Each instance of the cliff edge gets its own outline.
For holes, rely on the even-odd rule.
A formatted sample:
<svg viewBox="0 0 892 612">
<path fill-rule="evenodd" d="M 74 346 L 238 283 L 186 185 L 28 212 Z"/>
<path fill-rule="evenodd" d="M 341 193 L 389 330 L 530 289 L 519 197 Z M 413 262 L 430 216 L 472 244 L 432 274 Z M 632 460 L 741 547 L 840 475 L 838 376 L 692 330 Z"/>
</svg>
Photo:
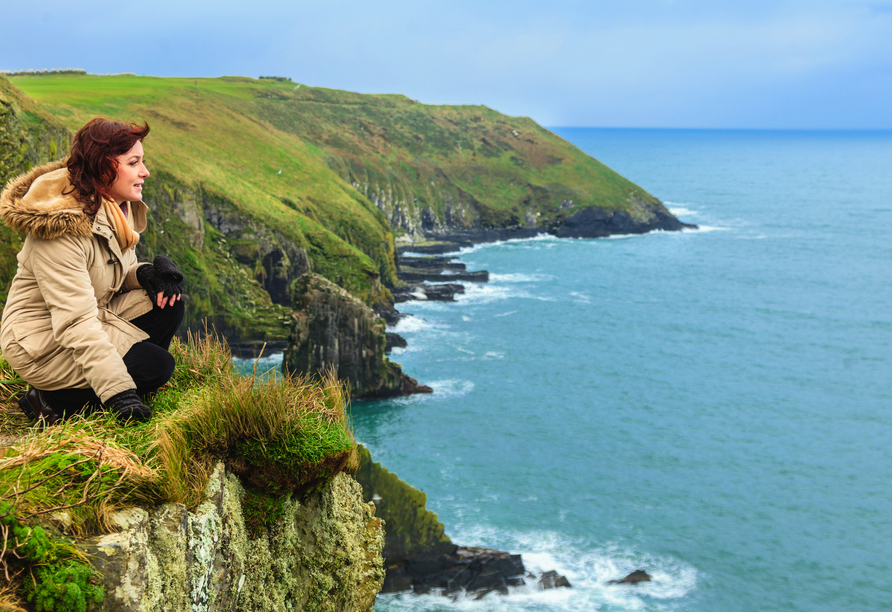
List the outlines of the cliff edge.
<svg viewBox="0 0 892 612">
<path fill-rule="evenodd" d="M 197 612 L 306 610 L 369 611 L 384 580 L 383 560 L 384 526 L 350 474 L 358 468 L 358 456 L 346 413 L 346 398 L 342 385 L 330 375 L 317 382 L 298 378 L 259 381 L 234 374 L 228 349 L 213 336 L 184 342 L 175 339 L 170 350 L 178 362 L 174 377 L 149 403 L 155 414 L 145 423 L 121 423 L 103 411 L 78 415 L 52 426 L 29 423 L 15 402 L 27 387 L 0 357 L 0 573 L 8 579 L 0 588 L 0 610 L 84 612 L 99 609 L 117 612 L 168 610 Z"/>
</svg>

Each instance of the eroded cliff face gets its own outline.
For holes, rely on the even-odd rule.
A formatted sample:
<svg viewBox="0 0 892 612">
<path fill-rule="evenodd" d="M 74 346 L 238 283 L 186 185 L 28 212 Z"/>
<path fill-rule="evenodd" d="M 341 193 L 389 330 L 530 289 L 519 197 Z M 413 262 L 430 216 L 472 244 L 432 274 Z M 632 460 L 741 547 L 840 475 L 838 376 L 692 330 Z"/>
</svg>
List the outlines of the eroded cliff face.
<svg viewBox="0 0 892 612">
<path fill-rule="evenodd" d="M 399 364 L 389 361 L 385 356 L 385 322 L 366 305 L 343 289 L 318 275 L 306 274 L 292 284 L 292 324 L 287 347 L 284 353 L 283 367 L 287 373 L 298 373 L 320 376 L 331 367 L 339 378 L 347 383 L 353 398 L 386 397 L 431 391 L 428 387 L 419 386 L 416 380 L 403 373 Z"/>
<path fill-rule="evenodd" d="M 102 609 L 108 612 L 190 611 L 195 612 L 253 612 L 289 610 L 370 611 L 384 579 L 382 556 L 384 537 L 383 521 L 374 516 L 374 505 L 363 502 L 361 487 L 349 476 L 341 472 L 325 487 L 300 499 L 286 500 L 283 515 L 257 538 L 248 537 L 241 502 L 245 491 L 237 477 L 226 473 L 220 463 L 209 481 L 206 501 L 191 513 L 181 504 L 166 504 L 153 509 L 132 508 L 113 515 L 121 532 L 85 539 L 83 547 L 103 576 L 107 595 Z"/>
</svg>

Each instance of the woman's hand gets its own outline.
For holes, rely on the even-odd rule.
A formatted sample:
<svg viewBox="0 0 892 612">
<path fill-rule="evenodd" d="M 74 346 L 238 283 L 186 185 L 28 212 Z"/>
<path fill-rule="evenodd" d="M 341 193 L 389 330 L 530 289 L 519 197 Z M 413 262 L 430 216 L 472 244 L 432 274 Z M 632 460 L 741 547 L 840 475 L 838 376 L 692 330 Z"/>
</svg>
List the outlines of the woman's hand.
<svg viewBox="0 0 892 612">
<path fill-rule="evenodd" d="M 154 260 L 153 264 L 145 264 L 139 267 L 136 274 L 137 280 L 150 296 L 154 296 L 156 305 L 162 309 L 167 306 L 172 306 L 176 301 L 181 299 L 183 290 L 180 284 L 184 278 L 170 259 L 162 255 L 157 255 Z"/>
<path fill-rule="evenodd" d="M 166 298 L 163 291 L 159 291 L 156 297 L 156 303 L 158 307 L 162 309 L 169 305 L 172 306 L 177 301 L 181 299 L 181 294 L 174 295 Z"/>
</svg>

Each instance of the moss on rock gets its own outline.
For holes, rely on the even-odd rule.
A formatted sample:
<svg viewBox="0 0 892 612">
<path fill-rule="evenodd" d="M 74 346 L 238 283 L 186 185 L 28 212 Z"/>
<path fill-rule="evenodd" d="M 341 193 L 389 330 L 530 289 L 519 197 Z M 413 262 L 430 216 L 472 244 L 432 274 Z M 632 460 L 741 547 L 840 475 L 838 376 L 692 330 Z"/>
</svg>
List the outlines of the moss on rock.
<svg viewBox="0 0 892 612">
<path fill-rule="evenodd" d="M 354 477 L 362 487 L 364 500 L 375 502 L 377 515 L 388 524 L 383 552 L 388 568 L 404 563 L 408 557 L 435 556 L 454 552 L 456 547 L 445 533 L 444 526 L 435 513 L 426 509 L 426 494 L 403 481 L 395 474 L 389 471 L 379 463 L 373 461 L 370 452 L 363 445 L 358 445 L 359 467 Z"/>
<path fill-rule="evenodd" d="M 103 608 L 108 612 L 146 612 L 158 610 L 189 610 L 193 612 L 252 612 L 293 610 L 317 610 L 323 612 L 370 610 L 383 582 L 383 521 L 374 517 L 374 505 L 362 502 L 361 487 L 347 474 L 336 475 L 327 486 L 303 498 L 289 497 L 283 500 L 281 515 L 252 538 L 246 529 L 242 504 L 244 490 L 239 478 L 225 472 L 222 463 L 215 470 L 208 487 L 208 499 L 193 512 L 178 504 L 165 504 L 154 510 L 132 509 L 114 515 L 121 532 L 88 539 L 82 544 L 101 572 L 108 595 Z"/>
</svg>

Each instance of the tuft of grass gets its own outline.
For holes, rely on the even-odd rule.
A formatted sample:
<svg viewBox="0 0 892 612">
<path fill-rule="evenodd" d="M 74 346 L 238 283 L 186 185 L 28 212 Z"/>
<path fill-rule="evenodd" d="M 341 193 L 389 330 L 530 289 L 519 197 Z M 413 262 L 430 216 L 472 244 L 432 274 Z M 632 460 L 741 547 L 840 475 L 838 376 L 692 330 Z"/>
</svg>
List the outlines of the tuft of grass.
<svg viewBox="0 0 892 612">
<path fill-rule="evenodd" d="M 0 353 L 0 446 L 6 445 L 8 441 L 14 440 L 28 425 L 27 419 L 18 406 L 17 401 L 20 396 L 24 394 L 28 387 L 27 383 L 17 375 Z"/>
<path fill-rule="evenodd" d="M 18 586 L 16 582 L 8 581 L 5 583 L 0 583 L 0 612 L 27 612 L 24 607 L 25 603 L 17 594 Z"/>
<path fill-rule="evenodd" d="M 250 486 L 270 494 L 304 493 L 328 480 L 346 466 L 355 443 L 346 416 L 346 396 L 342 385 L 332 373 L 317 383 L 302 377 L 265 380 L 227 376 L 183 399 L 177 410 L 163 416 L 156 429 L 153 449 L 160 469 L 166 476 L 163 481 L 164 498 L 193 506 L 198 503 L 214 461 L 221 459 Z"/>
<path fill-rule="evenodd" d="M 205 333 L 200 335 L 188 330 L 185 341 L 175 337 L 172 342 L 169 350 L 176 360 L 176 366 L 172 380 L 168 383 L 168 387 L 182 390 L 196 387 L 209 385 L 221 377 L 231 376 L 233 372 L 231 352 L 227 344 L 222 341 L 215 331 L 205 328 Z"/>
</svg>

